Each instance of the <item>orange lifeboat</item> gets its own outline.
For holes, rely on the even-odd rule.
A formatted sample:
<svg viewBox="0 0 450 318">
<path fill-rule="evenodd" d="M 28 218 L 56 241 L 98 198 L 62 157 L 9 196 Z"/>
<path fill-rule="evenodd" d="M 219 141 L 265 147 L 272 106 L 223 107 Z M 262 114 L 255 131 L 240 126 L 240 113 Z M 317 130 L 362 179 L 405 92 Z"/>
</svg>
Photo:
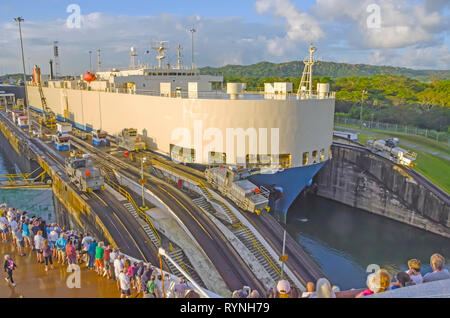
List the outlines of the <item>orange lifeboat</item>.
<svg viewBox="0 0 450 318">
<path fill-rule="evenodd" d="M 84 76 L 84 80 L 89 83 L 90 83 L 96 80 L 96 76 L 93 74 L 89 72 L 86 72 Z"/>
</svg>

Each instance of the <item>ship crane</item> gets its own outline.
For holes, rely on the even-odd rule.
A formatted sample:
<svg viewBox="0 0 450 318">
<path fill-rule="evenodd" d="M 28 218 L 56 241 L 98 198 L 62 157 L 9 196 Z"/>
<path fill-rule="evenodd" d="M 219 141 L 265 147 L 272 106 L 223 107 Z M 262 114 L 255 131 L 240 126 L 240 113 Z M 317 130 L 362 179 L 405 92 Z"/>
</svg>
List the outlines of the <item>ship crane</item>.
<svg viewBox="0 0 450 318">
<path fill-rule="evenodd" d="M 45 96 L 43 92 L 41 81 L 41 77 L 40 68 L 36 65 L 35 64 L 34 71 L 33 76 L 34 76 L 33 80 L 36 85 L 37 85 L 39 90 L 43 113 L 39 120 L 40 125 L 52 129 L 56 128 L 56 117 L 53 111 L 48 107 Z"/>
</svg>

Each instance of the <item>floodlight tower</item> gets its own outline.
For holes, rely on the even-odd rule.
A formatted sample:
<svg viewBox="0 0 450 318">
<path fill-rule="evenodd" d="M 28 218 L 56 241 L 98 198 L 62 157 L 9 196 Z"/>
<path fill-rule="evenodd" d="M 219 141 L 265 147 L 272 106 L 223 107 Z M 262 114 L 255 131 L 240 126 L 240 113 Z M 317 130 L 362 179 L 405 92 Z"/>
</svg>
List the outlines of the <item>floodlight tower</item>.
<svg viewBox="0 0 450 318">
<path fill-rule="evenodd" d="M 53 52 L 54 50 L 54 59 L 53 57 L 54 65 L 55 76 L 57 79 L 60 75 L 60 65 L 59 52 L 58 41 L 54 41 Z"/>
<path fill-rule="evenodd" d="M 101 70 L 101 51 L 99 48 L 97 51 L 97 72 L 100 72 Z"/>
<path fill-rule="evenodd" d="M 23 76 L 25 95 L 24 102 L 27 109 L 28 125 L 28 132 L 31 133 L 31 121 L 29 104 L 28 100 L 27 83 L 26 76 L 25 59 L 23 45 L 22 32 L 21 27 L 21 23 L 25 20 L 21 17 L 14 18 L 14 20 L 18 23 L 20 38 L 21 50 L 22 56 L 23 72 Z"/>
</svg>

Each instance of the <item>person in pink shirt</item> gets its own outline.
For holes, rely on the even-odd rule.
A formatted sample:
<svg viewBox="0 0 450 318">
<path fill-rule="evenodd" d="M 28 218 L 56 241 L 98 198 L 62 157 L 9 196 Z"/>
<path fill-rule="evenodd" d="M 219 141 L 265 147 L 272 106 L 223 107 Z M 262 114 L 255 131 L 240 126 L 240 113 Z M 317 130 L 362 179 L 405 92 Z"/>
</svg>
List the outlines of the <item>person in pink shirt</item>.
<svg viewBox="0 0 450 318">
<path fill-rule="evenodd" d="M 77 262 L 77 254 L 75 246 L 71 242 L 67 244 L 66 249 L 67 257 L 69 266 L 72 264 L 76 264 Z"/>
</svg>

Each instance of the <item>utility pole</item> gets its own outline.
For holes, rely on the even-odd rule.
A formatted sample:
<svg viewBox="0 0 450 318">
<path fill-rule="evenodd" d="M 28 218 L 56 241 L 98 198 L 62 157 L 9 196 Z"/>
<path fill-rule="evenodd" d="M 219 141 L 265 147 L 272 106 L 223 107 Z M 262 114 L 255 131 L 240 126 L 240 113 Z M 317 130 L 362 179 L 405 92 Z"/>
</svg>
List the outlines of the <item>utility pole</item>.
<svg viewBox="0 0 450 318">
<path fill-rule="evenodd" d="M 193 28 L 188 31 L 191 32 L 192 36 L 192 69 L 196 68 L 195 67 L 194 60 L 194 33 L 198 31 L 193 27 Z"/>
<path fill-rule="evenodd" d="M 29 105 L 28 98 L 27 87 L 26 74 L 25 61 L 23 45 L 22 33 L 21 28 L 21 23 L 25 20 L 21 17 L 16 17 L 18 18 L 14 18 L 14 21 L 18 22 L 20 38 L 21 48 L 22 57 L 23 71 L 23 78 L 24 82 L 25 94 L 24 102 L 26 103 L 25 106 L 27 107 L 28 127 L 28 132 L 31 133 L 31 122 Z"/>
</svg>

